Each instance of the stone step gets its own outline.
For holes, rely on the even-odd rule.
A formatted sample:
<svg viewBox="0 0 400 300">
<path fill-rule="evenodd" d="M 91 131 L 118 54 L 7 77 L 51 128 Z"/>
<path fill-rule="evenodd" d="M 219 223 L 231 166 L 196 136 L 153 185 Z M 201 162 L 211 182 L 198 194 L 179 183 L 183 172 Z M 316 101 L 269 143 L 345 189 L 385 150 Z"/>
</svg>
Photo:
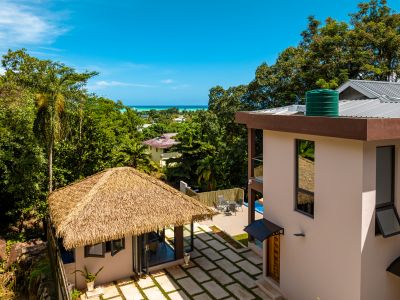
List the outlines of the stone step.
<svg viewBox="0 0 400 300">
<path fill-rule="evenodd" d="M 271 298 L 271 300 L 284 300 L 284 298 L 280 292 L 272 285 L 266 280 L 263 278 L 262 278 L 256 281 L 257 286 L 265 293 L 265 294 Z"/>
</svg>

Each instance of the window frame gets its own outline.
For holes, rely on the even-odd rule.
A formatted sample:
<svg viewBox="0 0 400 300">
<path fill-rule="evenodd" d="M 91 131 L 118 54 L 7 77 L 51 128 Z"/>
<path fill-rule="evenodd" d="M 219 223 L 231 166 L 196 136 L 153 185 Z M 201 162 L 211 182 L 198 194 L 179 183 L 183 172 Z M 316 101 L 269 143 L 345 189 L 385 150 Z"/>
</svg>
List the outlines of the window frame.
<svg viewBox="0 0 400 300">
<path fill-rule="evenodd" d="M 378 225 L 379 230 L 379 234 L 380 234 L 385 238 L 400 234 L 400 230 L 397 231 L 390 234 L 384 234 L 381 224 L 378 217 L 377 212 L 390 209 L 393 210 L 398 222 L 399 222 L 400 225 L 400 221 L 398 213 L 396 208 L 393 203 L 392 205 L 387 205 L 382 207 L 376 208 L 376 213 L 375 211 L 376 217 L 376 222 Z"/>
<path fill-rule="evenodd" d="M 95 243 L 97 244 L 89 245 L 85 246 L 84 249 L 84 257 L 92 257 L 103 258 L 105 257 L 106 249 L 105 243 Z M 89 251 L 89 247 L 96 245 L 97 245 L 100 244 L 102 245 L 102 254 L 100 255 L 94 254 L 90 254 Z"/>
<path fill-rule="evenodd" d="M 377 146 L 376 149 L 377 152 L 378 148 L 391 148 L 391 159 L 392 163 L 391 178 L 391 183 L 392 189 L 390 194 L 391 196 L 391 201 L 389 202 L 384 203 L 380 204 L 376 204 L 376 209 L 381 208 L 392 205 L 394 205 L 395 191 L 395 165 L 396 167 L 395 158 L 395 146 L 393 145 L 387 145 L 385 146 Z M 377 181 L 377 179 L 374 180 Z M 376 164 L 375 167 L 376 169 Z"/>
<path fill-rule="evenodd" d="M 111 256 L 114 256 L 121 251 L 125 249 L 125 238 L 121 238 L 123 239 L 112 240 L 111 243 Z M 117 241 L 122 241 L 122 248 L 118 249 L 119 250 L 114 250 L 114 242 L 116 242 Z"/>
<path fill-rule="evenodd" d="M 315 196 L 315 192 L 312 192 L 299 187 L 299 162 L 298 155 L 299 143 L 302 141 L 314 142 L 314 169 L 315 167 L 315 141 L 300 139 L 295 139 L 295 187 L 294 206 L 294 210 L 313 219 L 314 219 L 314 210 Z M 309 213 L 298 208 L 298 197 L 299 191 L 303 193 L 308 194 L 313 196 L 313 214 Z M 315 169 L 313 175 L 315 180 Z"/>
</svg>

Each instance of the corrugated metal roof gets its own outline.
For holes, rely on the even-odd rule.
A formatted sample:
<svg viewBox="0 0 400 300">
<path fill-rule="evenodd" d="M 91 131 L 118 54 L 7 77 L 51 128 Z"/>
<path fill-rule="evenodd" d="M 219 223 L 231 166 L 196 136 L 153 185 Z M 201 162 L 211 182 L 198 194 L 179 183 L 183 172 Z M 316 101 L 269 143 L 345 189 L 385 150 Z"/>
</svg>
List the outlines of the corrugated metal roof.
<svg viewBox="0 0 400 300">
<path fill-rule="evenodd" d="M 391 100 L 400 101 L 400 83 L 396 82 L 375 81 L 363 80 L 350 80 L 337 89 L 340 93 L 350 86 L 355 89 L 369 98 L 386 98 L 387 100 Z"/>
<path fill-rule="evenodd" d="M 365 100 L 343 100 L 339 101 L 339 116 L 342 117 L 369 118 L 400 118 L 400 102 L 387 102 L 380 99 L 369 99 Z M 281 107 L 277 108 L 254 111 L 252 113 L 266 114 L 279 115 L 287 115 L 304 114 L 305 110 L 305 105 L 291 105 L 289 106 Z"/>
</svg>

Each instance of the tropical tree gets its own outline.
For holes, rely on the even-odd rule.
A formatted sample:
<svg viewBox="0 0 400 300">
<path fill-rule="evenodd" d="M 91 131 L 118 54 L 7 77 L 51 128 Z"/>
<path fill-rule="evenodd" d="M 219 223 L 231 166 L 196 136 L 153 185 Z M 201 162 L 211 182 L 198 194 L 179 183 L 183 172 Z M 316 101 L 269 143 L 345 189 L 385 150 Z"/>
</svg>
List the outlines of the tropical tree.
<svg viewBox="0 0 400 300">
<path fill-rule="evenodd" d="M 124 143 L 119 150 L 121 158 L 121 162 L 124 164 L 145 172 L 149 174 L 158 170 L 158 168 L 155 162 L 151 160 L 150 154 L 148 152 L 146 146 L 142 144 L 138 141 L 134 139 L 130 139 Z"/>
</svg>

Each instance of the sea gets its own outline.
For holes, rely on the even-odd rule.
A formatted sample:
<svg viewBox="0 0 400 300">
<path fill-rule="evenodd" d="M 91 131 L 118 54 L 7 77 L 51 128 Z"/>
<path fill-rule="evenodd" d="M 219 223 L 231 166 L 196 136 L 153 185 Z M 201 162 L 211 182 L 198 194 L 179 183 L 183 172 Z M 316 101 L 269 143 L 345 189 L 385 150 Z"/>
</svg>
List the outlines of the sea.
<svg viewBox="0 0 400 300">
<path fill-rule="evenodd" d="M 207 105 L 170 105 L 152 106 L 133 105 L 128 107 L 136 110 L 140 112 L 154 110 L 166 110 L 172 108 L 176 108 L 180 111 L 190 111 L 205 110 L 209 109 Z"/>
</svg>

